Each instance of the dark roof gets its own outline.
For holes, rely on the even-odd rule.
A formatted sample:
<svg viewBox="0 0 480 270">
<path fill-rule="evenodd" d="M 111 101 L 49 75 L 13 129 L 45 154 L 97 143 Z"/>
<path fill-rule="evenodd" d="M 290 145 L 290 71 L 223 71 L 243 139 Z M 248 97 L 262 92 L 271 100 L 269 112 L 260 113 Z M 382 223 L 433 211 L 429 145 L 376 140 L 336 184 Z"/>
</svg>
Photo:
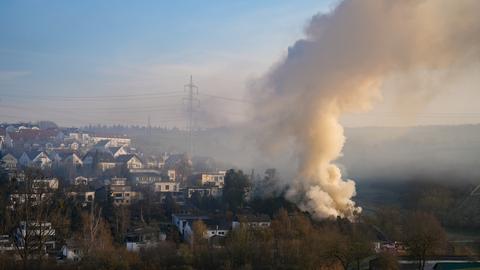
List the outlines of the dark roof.
<svg viewBox="0 0 480 270">
<path fill-rule="evenodd" d="M 81 159 L 84 160 L 85 160 L 85 158 L 89 157 L 89 156 L 97 158 L 98 162 L 113 162 L 114 160 L 113 155 L 109 153 L 101 151 L 94 150 L 90 150 L 92 151 L 87 152 L 83 158 Z"/>
<path fill-rule="evenodd" d="M 231 230 L 231 223 L 230 223 L 225 220 L 212 219 L 208 219 L 203 221 L 209 230 Z"/>
<path fill-rule="evenodd" d="M 255 215 L 251 214 L 247 214 L 241 215 L 240 214 L 235 217 L 235 221 L 244 222 L 270 222 L 271 220 L 269 216 L 265 214 Z"/>
<path fill-rule="evenodd" d="M 115 154 L 118 150 L 122 148 L 123 147 L 108 147 L 108 150 L 113 154 Z"/>
<path fill-rule="evenodd" d="M 99 147 L 97 146 L 103 147 L 107 145 L 110 141 L 108 140 L 102 140 L 98 142 L 95 144 L 95 147 Z"/>
<path fill-rule="evenodd" d="M 141 158 L 134 154 L 128 154 L 126 155 L 122 155 L 118 156 L 115 160 L 120 163 L 125 163 L 132 159 L 134 157 L 138 158 L 141 162 L 143 162 Z"/>
<path fill-rule="evenodd" d="M 28 129 L 21 129 L 16 132 L 9 133 L 11 138 L 15 141 L 25 141 L 40 140 L 44 140 L 49 139 L 56 136 L 58 132 L 58 130 L 54 129 L 47 129 L 43 130 L 37 129 L 30 129 L 26 128 Z"/>
<path fill-rule="evenodd" d="M 37 157 L 41 152 L 42 154 L 42 151 L 33 150 L 31 151 L 25 152 L 30 159 L 31 160 L 32 160 Z"/>
<path fill-rule="evenodd" d="M 174 166 L 181 162 L 183 160 L 189 158 L 185 155 L 187 154 L 172 154 L 165 160 L 165 164 L 167 167 L 172 166 Z"/>
</svg>

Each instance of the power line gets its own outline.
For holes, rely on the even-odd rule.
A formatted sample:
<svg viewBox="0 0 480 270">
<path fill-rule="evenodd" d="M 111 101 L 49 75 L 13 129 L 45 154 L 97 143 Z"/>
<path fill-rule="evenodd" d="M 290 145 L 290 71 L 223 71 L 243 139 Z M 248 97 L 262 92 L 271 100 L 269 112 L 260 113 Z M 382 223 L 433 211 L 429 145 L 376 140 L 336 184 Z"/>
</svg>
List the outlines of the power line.
<svg viewBox="0 0 480 270">
<path fill-rule="evenodd" d="M 205 96 L 207 96 L 213 98 L 220 99 L 228 101 L 236 102 L 247 103 L 254 103 L 253 101 L 249 100 L 242 99 L 229 97 L 222 96 L 209 94 L 203 93 L 199 94 Z"/>
<path fill-rule="evenodd" d="M 188 137 L 189 153 L 192 157 L 193 155 L 193 139 L 192 137 L 194 121 L 193 118 L 193 108 L 194 102 L 199 102 L 198 98 L 196 97 L 199 93 L 199 88 L 195 85 L 193 83 L 193 79 L 191 75 L 189 84 L 185 85 L 183 90 L 187 92 L 187 97 L 183 99 L 188 102 L 187 106 L 188 114 L 187 125 Z"/>
<path fill-rule="evenodd" d="M 108 101 L 113 99 L 118 100 L 144 99 L 172 97 L 177 97 L 183 94 L 178 91 L 173 91 L 169 92 L 147 93 L 134 94 L 122 95 L 110 95 L 76 96 L 72 96 L 50 95 L 15 95 L 7 94 L 2 96 L 6 98 L 17 99 L 37 100 L 54 101 L 85 101 L 89 102 L 96 101 Z"/>
</svg>

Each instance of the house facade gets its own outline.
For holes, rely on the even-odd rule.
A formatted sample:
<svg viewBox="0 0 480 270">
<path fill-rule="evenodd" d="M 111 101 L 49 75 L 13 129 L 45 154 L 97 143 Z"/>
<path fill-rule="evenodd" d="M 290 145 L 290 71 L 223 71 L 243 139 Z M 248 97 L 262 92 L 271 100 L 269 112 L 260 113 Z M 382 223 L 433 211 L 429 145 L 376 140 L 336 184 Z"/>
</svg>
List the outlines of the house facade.
<svg viewBox="0 0 480 270">
<path fill-rule="evenodd" d="M 4 155 L 1 160 L 2 160 L 2 166 L 7 170 L 16 170 L 18 165 L 18 161 L 16 157 L 9 153 L 5 155 Z"/>
</svg>

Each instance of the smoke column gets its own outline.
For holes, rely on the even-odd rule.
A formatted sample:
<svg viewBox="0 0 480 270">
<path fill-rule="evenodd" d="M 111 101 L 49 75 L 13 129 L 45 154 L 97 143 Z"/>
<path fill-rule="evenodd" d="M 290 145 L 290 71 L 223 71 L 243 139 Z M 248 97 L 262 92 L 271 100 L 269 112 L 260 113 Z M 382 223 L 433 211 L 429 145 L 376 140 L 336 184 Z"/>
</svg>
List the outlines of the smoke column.
<svg viewBox="0 0 480 270">
<path fill-rule="evenodd" d="M 255 84 L 254 91 L 255 98 L 254 119 L 260 130 L 258 137 L 262 148 L 272 150 L 293 143 L 298 165 L 297 175 L 288 185 L 287 197 L 318 219 L 334 216 L 350 217 L 361 210 L 352 200 L 355 195 L 355 182 L 342 179 L 341 171 L 335 162 L 341 155 L 345 140 L 343 128 L 339 122 L 340 115 L 350 112 L 360 112 L 368 110 L 373 102 L 381 98 L 382 85 L 391 77 L 405 81 L 412 80 L 417 71 L 430 71 L 453 76 L 456 71 L 479 63 L 480 47 L 480 0 L 367 0 L 363 1 L 349 0 L 340 3 L 331 13 L 315 15 L 306 27 L 305 37 L 290 47 L 286 56 Z M 399 89 L 399 95 L 415 104 L 427 102 L 418 99 L 426 94 L 419 95 L 412 89 Z M 428 89 L 434 93 L 437 89 Z"/>
</svg>

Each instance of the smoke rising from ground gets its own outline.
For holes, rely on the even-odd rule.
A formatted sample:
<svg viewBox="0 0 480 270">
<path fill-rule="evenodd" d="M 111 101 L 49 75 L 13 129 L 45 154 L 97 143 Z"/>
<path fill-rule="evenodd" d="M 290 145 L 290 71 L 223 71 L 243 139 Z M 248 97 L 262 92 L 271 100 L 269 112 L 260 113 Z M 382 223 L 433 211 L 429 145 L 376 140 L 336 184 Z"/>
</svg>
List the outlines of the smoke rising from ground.
<svg viewBox="0 0 480 270">
<path fill-rule="evenodd" d="M 359 209 L 352 200 L 355 195 L 355 182 L 342 179 L 341 169 L 334 163 L 341 155 L 345 140 L 344 131 L 338 119 L 345 113 L 367 111 L 374 102 L 381 99 L 381 90 L 385 83 L 395 78 L 399 86 L 396 90 L 401 98 L 402 104 L 411 103 L 416 108 L 425 104 L 439 90 L 423 86 L 421 94 L 414 88 L 401 88 L 407 85 L 419 85 L 413 81 L 419 80 L 418 72 L 429 72 L 442 75 L 428 79 L 434 81 L 447 80 L 459 70 L 478 63 L 480 52 L 480 0 L 425 0 L 421 1 L 405 0 L 374 0 L 360 1 L 348 0 L 340 3 L 331 13 L 313 16 L 305 31 L 305 38 L 296 42 L 288 51 L 288 55 L 254 85 L 255 106 L 254 118 L 260 130 L 258 137 L 262 148 L 272 153 L 293 142 L 298 164 L 297 176 L 289 184 L 288 198 L 298 203 L 301 208 L 308 211 L 318 218 L 334 216 L 351 217 Z"/>
</svg>

